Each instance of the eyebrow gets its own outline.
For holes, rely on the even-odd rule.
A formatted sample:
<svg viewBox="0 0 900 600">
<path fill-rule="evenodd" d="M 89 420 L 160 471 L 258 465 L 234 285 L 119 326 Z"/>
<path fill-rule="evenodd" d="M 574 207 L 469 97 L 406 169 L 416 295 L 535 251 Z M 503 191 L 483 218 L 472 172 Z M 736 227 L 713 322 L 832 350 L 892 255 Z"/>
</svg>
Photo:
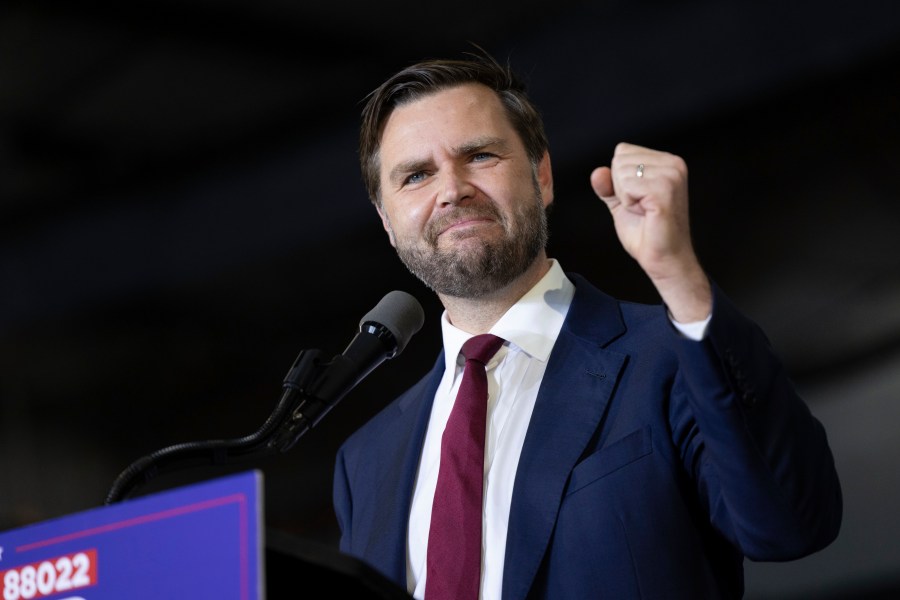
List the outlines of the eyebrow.
<svg viewBox="0 0 900 600">
<path fill-rule="evenodd" d="M 495 146 L 502 151 L 506 151 L 508 144 L 502 138 L 490 136 L 486 136 L 474 139 L 459 146 L 452 148 L 453 155 L 458 157 L 474 153 L 490 147 Z M 412 159 L 398 163 L 390 172 L 388 178 L 392 185 L 403 179 L 407 174 L 414 173 L 427 169 L 432 163 L 431 159 Z"/>
<path fill-rule="evenodd" d="M 496 137 L 486 136 L 484 137 L 476 138 L 473 140 L 453 149 L 454 155 L 461 156 L 475 152 L 493 146 L 499 147 L 500 150 L 504 150 L 507 148 L 507 144 L 502 138 Z"/>
</svg>

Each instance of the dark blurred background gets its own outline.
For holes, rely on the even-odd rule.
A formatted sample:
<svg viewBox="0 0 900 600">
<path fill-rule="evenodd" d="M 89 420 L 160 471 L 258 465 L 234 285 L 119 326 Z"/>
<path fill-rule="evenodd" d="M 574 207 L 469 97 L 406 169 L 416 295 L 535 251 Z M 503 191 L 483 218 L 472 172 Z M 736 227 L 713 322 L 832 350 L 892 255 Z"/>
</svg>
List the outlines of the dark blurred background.
<svg viewBox="0 0 900 600">
<path fill-rule="evenodd" d="M 329 358 L 345 350 L 363 316 L 389 291 L 400 288 L 417 296 L 427 311 L 426 323 L 401 355 L 381 365 L 287 453 L 230 467 L 190 469 L 156 478 L 140 495 L 249 468 L 264 471 L 267 525 L 335 548 L 338 532 L 330 502 L 333 456 L 341 440 L 431 365 L 439 345 L 439 304 L 397 261 L 363 189 L 356 161 L 356 130 L 362 98 L 389 73 L 420 58 L 461 55 L 477 43 L 523 72 L 547 122 L 558 199 L 551 220 L 551 254 L 617 296 L 656 302 L 652 288 L 618 244 L 608 214 L 587 183 L 591 168 L 607 163 L 618 140 L 677 152 L 690 166 L 695 243 L 709 271 L 740 307 L 766 329 L 796 383 L 828 430 L 845 491 L 843 532 L 830 548 L 798 562 L 747 565 L 747 598 L 884 598 L 900 595 L 900 438 L 900 122 L 900 5 L 895 1 L 509 1 L 451 6 L 395 0 L 373 3 L 265 0 L 95 1 L 7 0 L 0 8 L 0 531 L 100 506 L 117 475 L 135 459 L 174 443 L 245 436 L 260 427 L 281 395 L 281 382 L 299 352 L 316 349 Z"/>
</svg>

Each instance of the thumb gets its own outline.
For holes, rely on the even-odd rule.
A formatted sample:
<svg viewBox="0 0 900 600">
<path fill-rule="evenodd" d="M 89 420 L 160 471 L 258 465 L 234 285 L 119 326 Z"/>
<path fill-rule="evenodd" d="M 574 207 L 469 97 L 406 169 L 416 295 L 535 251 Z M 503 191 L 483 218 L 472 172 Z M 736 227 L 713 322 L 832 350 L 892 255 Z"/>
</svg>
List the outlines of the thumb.
<svg viewBox="0 0 900 600">
<path fill-rule="evenodd" d="M 591 185 L 595 193 L 609 205 L 614 200 L 615 192 L 612 180 L 612 174 L 609 167 L 598 167 L 591 172 L 590 179 Z"/>
</svg>

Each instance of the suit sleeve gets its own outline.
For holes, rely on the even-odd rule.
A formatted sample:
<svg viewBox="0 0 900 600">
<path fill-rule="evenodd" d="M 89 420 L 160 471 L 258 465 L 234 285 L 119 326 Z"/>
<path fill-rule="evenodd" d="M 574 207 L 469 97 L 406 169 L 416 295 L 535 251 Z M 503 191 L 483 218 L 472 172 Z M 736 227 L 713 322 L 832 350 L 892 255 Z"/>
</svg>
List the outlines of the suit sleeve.
<svg viewBox="0 0 900 600">
<path fill-rule="evenodd" d="M 841 489 L 824 428 L 798 394 L 761 328 L 741 314 L 714 284 L 714 308 L 705 339 L 699 342 L 680 338 L 677 344 L 680 369 L 675 386 L 672 413 L 673 430 L 687 470 L 692 474 L 710 514 L 712 525 L 752 560 L 792 560 L 819 550 L 833 541 L 839 532 L 842 513 Z"/>
</svg>

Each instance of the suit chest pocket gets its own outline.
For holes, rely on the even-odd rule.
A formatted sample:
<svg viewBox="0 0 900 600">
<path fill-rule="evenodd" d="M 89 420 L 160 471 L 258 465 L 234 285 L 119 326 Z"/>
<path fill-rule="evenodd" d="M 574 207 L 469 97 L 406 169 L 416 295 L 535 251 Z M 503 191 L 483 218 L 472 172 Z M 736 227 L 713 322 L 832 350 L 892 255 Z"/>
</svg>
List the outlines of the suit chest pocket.
<svg viewBox="0 0 900 600">
<path fill-rule="evenodd" d="M 634 431 L 597 451 L 578 464 L 573 471 L 567 491 L 567 496 L 601 478 L 653 452 L 650 425 L 646 425 L 642 428 Z"/>
</svg>

